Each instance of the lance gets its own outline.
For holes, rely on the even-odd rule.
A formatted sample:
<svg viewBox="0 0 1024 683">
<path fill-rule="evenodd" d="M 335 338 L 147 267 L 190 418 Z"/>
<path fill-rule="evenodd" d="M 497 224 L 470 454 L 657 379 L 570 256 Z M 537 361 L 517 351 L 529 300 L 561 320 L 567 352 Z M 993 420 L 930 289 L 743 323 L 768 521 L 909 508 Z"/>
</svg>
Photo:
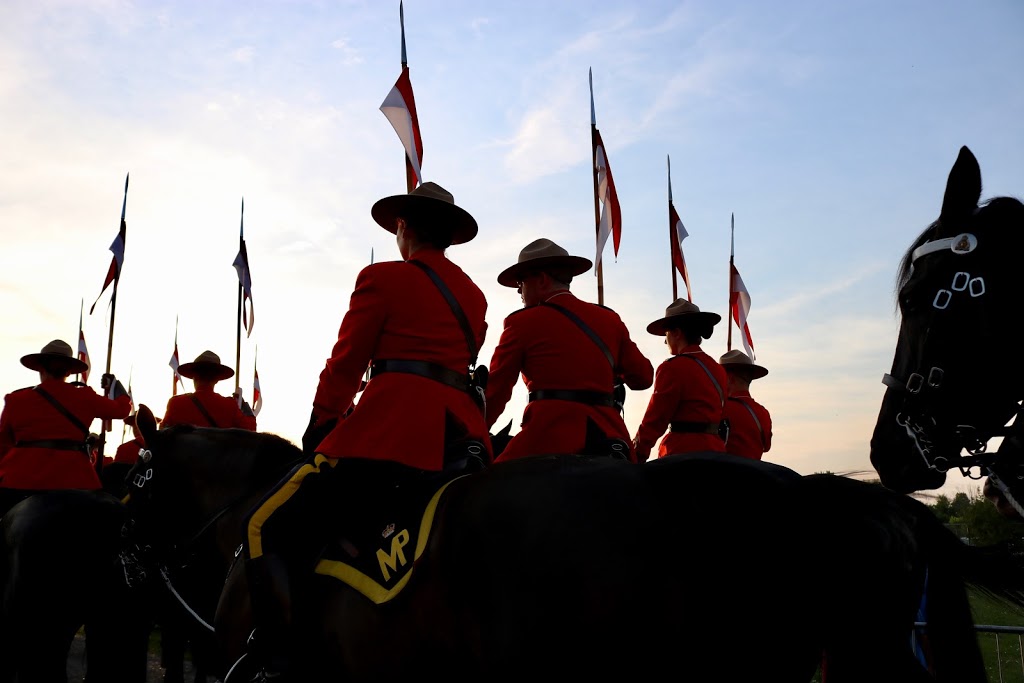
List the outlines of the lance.
<svg viewBox="0 0 1024 683">
<path fill-rule="evenodd" d="M 404 72 L 407 68 L 407 56 L 405 35 L 404 28 L 404 11 L 403 2 L 400 1 L 400 20 L 401 42 L 401 65 Z M 407 192 L 411 192 L 416 186 L 416 177 L 411 164 L 406 155 L 402 157 L 406 168 Z M 414 154 L 415 152 L 415 140 L 413 140 Z"/>
<path fill-rule="evenodd" d="M 727 345 L 727 351 L 732 350 L 732 324 L 734 300 L 734 240 L 734 212 L 731 216 L 730 242 L 729 277 L 728 322 Z"/>
<path fill-rule="evenodd" d="M 244 294 L 243 287 L 243 279 L 240 274 L 238 287 L 237 302 L 236 329 L 236 356 L 235 379 L 235 395 L 239 397 L 240 377 L 240 355 L 243 303 Z M 239 254 L 243 254 L 244 244 L 244 196 L 241 203 L 239 250 Z"/>
<path fill-rule="evenodd" d="M 599 201 L 599 182 L 596 162 L 597 154 L 597 139 L 596 114 L 593 91 L 592 69 L 588 69 L 588 75 L 590 90 L 592 146 L 591 164 L 592 168 L 595 221 L 595 245 L 596 245 L 600 230 L 601 216 Z M 597 263 L 596 270 L 598 293 L 598 303 L 602 306 L 604 302 L 603 259 Z"/>
<path fill-rule="evenodd" d="M 130 369 L 128 387 L 128 393 L 134 403 L 134 398 L 132 394 L 132 383 L 133 365 Z M 125 441 L 127 429 L 127 424 L 123 423 L 122 430 L 122 434 L 121 443 L 123 444 Z"/>
<path fill-rule="evenodd" d="M 84 337 L 83 334 L 83 324 L 84 302 L 84 297 L 80 304 L 80 318 L 77 344 L 80 352 Z M 81 373 L 76 373 L 76 382 L 80 381 L 81 377 Z M 86 362 L 90 362 L 87 359 Z M 88 373 L 88 367 L 86 372 Z M 87 382 L 87 376 L 85 381 Z"/>
<path fill-rule="evenodd" d="M 669 226 L 670 248 L 669 252 L 670 258 L 670 270 L 672 282 L 672 301 L 678 300 L 678 289 L 677 284 L 676 269 L 673 256 L 678 238 L 675 234 L 675 228 L 672 215 L 673 203 L 671 180 L 671 169 L 670 158 L 667 154 L 668 193 L 669 213 Z"/>
<path fill-rule="evenodd" d="M 111 374 L 112 354 L 116 308 L 116 302 L 120 273 L 120 264 L 118 264 L 112 286 L 109 327 L 105 373 Z M 102 472 L 105 443 L 105 434 L 113 429 L 111 420 L 104 420 L 101 429 L 95 467 L 98 476 Z M 126 239 L 126 205 L 130 174 L 126 173 L 125 187 L 119 228 L 122 251 L 125 247 Z M 109 398 L 110 387 L 106 391 Z"/>
</svg>

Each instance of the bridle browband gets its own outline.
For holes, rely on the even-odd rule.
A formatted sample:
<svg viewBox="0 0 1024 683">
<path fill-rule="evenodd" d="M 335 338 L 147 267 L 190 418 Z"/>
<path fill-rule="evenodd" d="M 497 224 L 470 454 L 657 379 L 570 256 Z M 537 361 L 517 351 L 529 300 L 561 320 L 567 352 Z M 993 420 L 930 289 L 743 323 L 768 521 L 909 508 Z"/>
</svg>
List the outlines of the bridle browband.
<svg viewBox="0 0 1024 683">
<path fill-rule="evenodd" d="M 973 479 L 980 479 L 984 474 L 973 476 L 970 470 L 977 466 L 986 471 L 995 459 L 995 454 L 987 453 L 987 442 L 995 436 L 1005 436 L 1013 432 L 1013 428 L 1003 427 L 982 431 L 972 425 L 958 425 L 944 430 L 934 418 L 931 407 L 942 386 L 946 371 L 936 364 L 925 371 L 913 371 L 905 382 L 888 373 L 883 375 L 882 381 L 888 388 L 904 393 L 904 403 L 896 418 L 897 423 L 906 430 L 929 469 L 945 472 L 954 467 L 958 467 L 963 475 Z M 957 294 L 966 294 L 974 300 L 987 293 L 983 276 L 975 276 L 963 271 L 956 271 L 948 288 L 938 288 L 930 304 L 937 310 L 946 310 Z M 911 268 L 920 257 L 948 250 L 957 255 L 967 255 L 978 247 L 978 238 L 973 233 L 962 233 L 956 236 L 928 241 L 915 248 L 911 254 Z M 956 440 L 958 453 L 965 449 L 970 455 L 951 458 L 933 453 L 933 448 L 941 438 Z"/>
</svg>

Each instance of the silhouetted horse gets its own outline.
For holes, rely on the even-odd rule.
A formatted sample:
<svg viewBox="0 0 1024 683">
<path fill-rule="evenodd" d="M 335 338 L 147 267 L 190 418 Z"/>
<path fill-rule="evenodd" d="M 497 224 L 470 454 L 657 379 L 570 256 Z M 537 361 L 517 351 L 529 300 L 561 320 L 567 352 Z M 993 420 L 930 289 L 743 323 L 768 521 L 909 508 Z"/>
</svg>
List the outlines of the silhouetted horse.
<svg viewBox="0 0 1024 683">
<path fill-rule="evenodd" d="M 125 508 L 118 500 L 102 492 L 65 490 L 34 494 L 11 508 L 0 521 L 0 678 L 1 683 L 65 683 L 69 647 L 77 631 L 85 624 L 89 682 L 141 682 L 145 680 L 145 659 L 126 659 L 121 651 L 135 635 L 125 628 L 124 611 L 130 604 L 118 559 Z"/>
<path fill-rule="evenodd" d="M 997 197 L 979 205 L 982 188 L 979 163 L 967 147 L 962 147 L 948 178 L 940 215 L 913 243 L 901 262 L 898 280 L 898 299 L 902 320 L 891 372 L 884 376 L 886 389 L 871 443 L 871 461 L 885 486 L 903 493 L 938 488 L 945 482 L 947 471 L 956 468 L 973 479 L 991 474 L 987 488 L 1003 494 L 1004 500 L 1021 514 L 1024 495 L 1020 432 L 1024 420 L 1017 419 L 1009 429 L 1004 425 L 1019 412 L 1024 392 L 1024 370 L 1008 327 L 1021 305 L 1020 263 L 1024 250 L 1024 204 L 1015 198 Z M 1007 435 L 998 454 L 986 452 L 990 438 Z"/>
<path fill-rule="evenodd" d="M 388 505 L 344 526 L 345 541 L 323 553 L 315 574 L 297 578 L 296 624 L 305 640 L 299 680 L 392 680 L 443 674 L 445 680 L 521 681 L 526 676 L 645 680 L 668 672 L 685 681 L 811 680 L 823 653 L 829 660 L 829 681 L 931 681 L 912 653 L 910 643 L 922 588 L 929 585 L 929 636 L 936 650 L 936 681 L 986 681 L 963 582 L 973 580 L 999 591 L 1019 579 L 1011 564 L 960 543 L 923 504 L 879 486 L 828 475 L 804 477 L 777 465 L 719 454 L 674 455 L 639 466 L 608 457 L 544 456 L 504 463 L 452 480 L 427 508 L 433 515 L 409 517 Z M 251 625 L 244 571 L 237 559 L 246 511 L 302 453 L 276 435 L 177 426 L 158 432 L 145 405 L 137 415 L 151 453 L 135 467 L 131 508 L 137 534 L 173 553 L 205 537 L 230 573 L 210 572 L 206 581 L 223 589 L 216 624 L 227 666 L 242 654 Z M 735 634 L 749 635 L 737 647 Z"/>
</svg>

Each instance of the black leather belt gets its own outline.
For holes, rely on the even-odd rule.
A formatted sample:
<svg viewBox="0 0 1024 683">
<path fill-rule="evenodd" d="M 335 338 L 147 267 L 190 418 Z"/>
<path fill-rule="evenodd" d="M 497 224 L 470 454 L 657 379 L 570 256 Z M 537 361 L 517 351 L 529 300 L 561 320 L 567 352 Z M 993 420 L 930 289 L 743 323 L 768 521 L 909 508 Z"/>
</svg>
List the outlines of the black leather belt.
<svg viewBox="0 0 1024 683">
<path fill-rule="evenodd" d="M 715 422 L 679 421 L 672 421 L 670 424 L 670 431 L 674 433 L 701 433 L 719 435 L 719 423 Z"/>
<path fill-rule="evenodd" d="M 530 392 L 528 396 L 530 402 L 541 400 L 560 400 L 577 402 L 589 405 L 616 408 L 618 407 L 612 394 L 597 391 L 549 389 Z"/>
<path fill-rule="evenodd" d="M 374 361 L 371 367 L 371 379 L 383 373 L 398 372 L 416 375 L 437 381 L 465 392 L 469 392 L 469 380 L 468 376 L 440 365 L 424 361 L 398 359 Z"/>
<path fill-rule="evenodd" d="M 62 440 L 56 439 L 54 440 L 38 440 L 20 441 L 16 442 L 15 446 L 21 448 L 42 448 L 56 450 L 62 450 L 75 451 L 81 453 L 88 452 L 88 448 L 85 442 L 81 442 L 73 440 Z"/>
</svg>

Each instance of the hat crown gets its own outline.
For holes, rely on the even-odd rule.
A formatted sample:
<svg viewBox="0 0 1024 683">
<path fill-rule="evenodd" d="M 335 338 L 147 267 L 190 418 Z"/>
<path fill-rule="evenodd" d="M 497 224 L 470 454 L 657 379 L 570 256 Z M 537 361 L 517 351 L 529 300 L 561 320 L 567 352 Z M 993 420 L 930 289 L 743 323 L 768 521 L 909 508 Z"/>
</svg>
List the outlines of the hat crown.
<svg viewBox="0 0 1024 683">
<path fill-rule="evenodd" d="M 667 307 L 665 317 L 669 317 L 694 313 L 700 313 L 700 308 L 687 299 L 679 298 Z"/>
<path fill-rule="evenodd" d="M 451 193 L 436 183 L 429 181 L 420 185 L 412 190 L 408 195 L 434 199 L 440 201 L 453 205 L 455 204 L 454 197 Z"/>
<path fill-rule="evenodd" d="M 62 340 L 57 339 L 50 342 L 43 347 L 40 353 L 44 355 L 54 355 L 63 356 L 71 358 L 74 355 L 71 346 Z"/>
<path fill-rule="evenodd" d="M 733 349 L 722 355 L 719 361 L 721 365 L 752 365 L 753 361 L 741 350 L 737 349 Z"/>
<path fill-rule="evenodd" d="M 196 357 L 193 363 L 207 363 L 221 365 L 220 357 L 215 353 L 209 350 L 205 350 Z"/>
<path fill-rule="evenodd" d="M 746 376 L 751 379 L 758 379 L 768 374 L 768 369 L 757 364 L 743 351 L 739 349 L 732 349 L 721 356 L 718 363 L 729 372 L 734 373 L 738 373 L 742 376 Z"/>
<path fill-rule="evenodd" d="M 541 238 L 525 246 L 520 252 L 518 259 L 518 263 L 520 264 L 541 258 L 558 257 L 565 257 L 569 255 L 567 250 L 561 247 L 549 239 Z"/>
</svg>

